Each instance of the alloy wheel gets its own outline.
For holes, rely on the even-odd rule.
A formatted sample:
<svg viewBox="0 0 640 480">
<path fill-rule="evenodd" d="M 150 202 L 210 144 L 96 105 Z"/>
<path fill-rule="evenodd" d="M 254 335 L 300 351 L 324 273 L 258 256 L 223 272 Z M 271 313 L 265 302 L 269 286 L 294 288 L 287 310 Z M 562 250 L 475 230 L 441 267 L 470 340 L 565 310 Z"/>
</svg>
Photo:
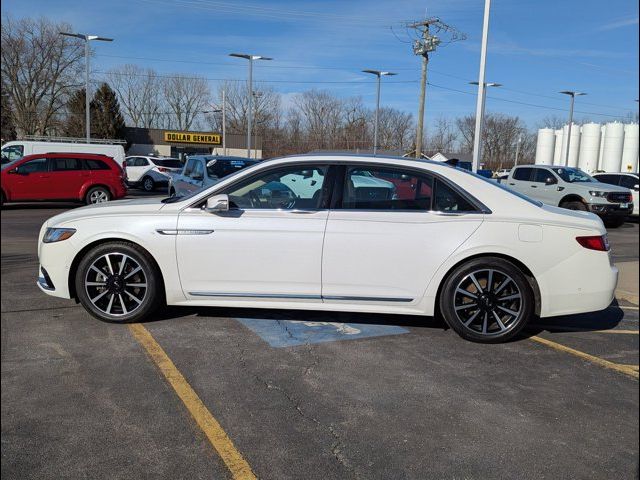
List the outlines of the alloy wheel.
<svg viewBox="0 0 640 480">
<path fill-rule="evenodd" d="M 147 275 L 142 267 L 135 259 L 123 253 L 111 252 L 98 257 L 88 268 L 84 281 L 85 290 L 89 299 L 96 309 L 105 314 L 112 316 L 121 316 L 131 314 L 137 310 L 143 303 L 148 291 Z"/>
<path fill-rule="evenodd" d="M 466 275 L 457 285 L 453 299 L 453 305 L 456 316 L 465 328 L 477 334 L 488 336 L 500 335 L 510 330 L 518 323 L 517 321 L 522 314 L 524 306 L 522 293 L 519 287 L 512 277 L 498 269 L 480 269 Z"/>
<path fill-rule="evenodd" d="M 103 203 L 108 201 L 109 197 L 107 192 L 101 189 L 99 189 L 91 192 L 89 198 L 91 204 Z"/>
</svg>

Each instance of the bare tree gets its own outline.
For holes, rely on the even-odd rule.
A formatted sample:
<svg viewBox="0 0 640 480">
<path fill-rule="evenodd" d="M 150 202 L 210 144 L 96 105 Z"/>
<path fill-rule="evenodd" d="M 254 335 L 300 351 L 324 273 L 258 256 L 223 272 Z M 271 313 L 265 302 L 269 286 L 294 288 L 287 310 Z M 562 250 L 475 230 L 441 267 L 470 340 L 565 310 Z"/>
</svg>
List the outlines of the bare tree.
<svg viewBox="0 0 640 480">
<path fill-rule="evenodd" d="M 432 152 L 453 152 L 457 146 L 458 138 L 458 134 L 452 121 L 443 117 L 439 117 L 436 121 L 434 128 L 432 129 L 433 133 L 428 137 L 427 146 L 427 151 Z"/>
<path fill-rule="evenodd" d="M 56 24 L 44 18 L 38 19 L 25 18 L 17 20 L 5 15 L 2 21 L 1 44 L 1 66 L 2 84 L 6 86 L 6 92 L 13 108 L 13 119 L 18 135 L 44 135 L 52 132 L 57 126 L 57 115 L 62 113 L 66 99 L 70 92 L 81 85 L 80 81 L 84 54 L 84 43 L 79 39 L 59 35 L 59 31 L 69 31 L 73 28 L 67 23 Z"/>
<path fill-rule="evenodd" d="M 162 110 L 166 108 L 163 104 L 161 80 L 153 69 L 144 69 L 132 64 L 127 64 L 109 71 L 107 75 L 110 84 L 118 95 L 119 102 L 122 106 L 127 122 L 130 126 L 148 128 L 158 127 L 162 123 L 161 118 L 167 113 Z"/>
<path fill-rule="evenodd" d="M 162 83 L 164 99 L 168 108 L 173 114 L 171 117 L 172 125 L 179 130 L 189 130 L 194 124 L 197 118 L 203 112 L 211 109 L 210 99 L 211 95 L 206 79 L 199 77 L 187 77 L 176 75 L 164 79 Z"/>
<path fill-rule="evenodd" d="M 344 113 L 344 103 L 327 91 L 312 90 L 299 94 L 295 100 L 295 103 L 302 115 L 309 142 L 309 147 L 313 149 L 330 149 L 335 148 L 336 139 L 341 126 L 342 120 Z"/>
</svg>

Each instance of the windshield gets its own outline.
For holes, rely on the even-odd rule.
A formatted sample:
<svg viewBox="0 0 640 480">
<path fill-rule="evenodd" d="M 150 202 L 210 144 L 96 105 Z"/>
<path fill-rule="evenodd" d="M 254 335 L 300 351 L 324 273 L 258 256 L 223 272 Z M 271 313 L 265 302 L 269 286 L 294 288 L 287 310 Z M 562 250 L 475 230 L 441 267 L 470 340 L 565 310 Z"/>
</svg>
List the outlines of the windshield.
<svg viewBox="0 0 640 480">
<path fill-rule="evenodd" d="M 181 161 L 176 159 L 153 159 L 152 162 L 157 165 L 160 166 L 168 168 L 182 168 L 183 165 Z"/>
<path fill-rule="evenodd" d="M 568 183 L 581 182 L 597 182 L 597 180 L 592 177 L 578 168 L 568 167 L 551 168 L 562 180 Z"/>
</svg>

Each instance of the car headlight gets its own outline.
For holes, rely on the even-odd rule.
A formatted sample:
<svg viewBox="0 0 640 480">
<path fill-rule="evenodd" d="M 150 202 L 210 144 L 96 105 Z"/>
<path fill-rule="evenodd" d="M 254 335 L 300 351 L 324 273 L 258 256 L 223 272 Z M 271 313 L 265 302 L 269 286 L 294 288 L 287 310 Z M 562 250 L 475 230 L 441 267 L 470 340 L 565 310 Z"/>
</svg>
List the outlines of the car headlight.
<svg viewBox="0 0 640 480">
<path fill-rule="evenodd" d="M 594 197 L 598 197 L 603 198 L 607 196 L 607 192 L 603 191 L 589 191 L 590 195 Z"/>
<path fill-rule="evenodd" d="M 76 229 L 70 228 L 47 228 L 47 229 L 43 237 L 43 243 L 52 243 L 62 241 L 67 239 L 71 237 L 76 231 Z"/>
</svg>

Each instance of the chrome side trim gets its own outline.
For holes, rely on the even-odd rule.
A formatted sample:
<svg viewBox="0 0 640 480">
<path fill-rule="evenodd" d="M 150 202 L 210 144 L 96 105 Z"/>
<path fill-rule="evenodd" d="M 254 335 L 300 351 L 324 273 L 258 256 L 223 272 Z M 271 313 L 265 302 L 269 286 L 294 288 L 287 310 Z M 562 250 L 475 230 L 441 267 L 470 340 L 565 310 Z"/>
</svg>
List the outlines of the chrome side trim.
<svg viewBox="0 0 640 480">
<path fill-rule="evenodd" d="M 265 298 L 288 299 L 307 299 L 320 300 L 323 298 L 319 295 L 302 295 L 280 294 L 266 294 L 244 293 L 227 293 L 211 292 L 196 291 L 187 293 L 192 296 L 222 297 L 236 297 L 240 298 L 244 297 L 255 298 Z"/>
<path fill-rule="evenodd" d="M 216 292 L 195 291 L 187 293 L 192 296 L 217 297 L 255 298 L 280 299 L 297 299 L 320 300 L 357 301 L 397 302 L 406 303 L 412 302 L 414 299 L 410 298 L 386 297 L 370 297 L 348 296 L 332 296 L 310 295 L 273 294 L 238 293 L 226 293 Z"/>
<path fill-rule="evenodd" d="M 386 297 L 371 297 L 349 296 L 324 296 L 321 298 L 328 300 L 353 301 L 367 301 L 390 302 L 411 302 L 415 299 L 410 298 Z"/>
<path fill-rule="evenodd" d="M 162 235 L 205 235 L 210 234 L 214 232 L 214 230 L 194 229 L 156 229 L 156 232 Z"/>
</svg>

